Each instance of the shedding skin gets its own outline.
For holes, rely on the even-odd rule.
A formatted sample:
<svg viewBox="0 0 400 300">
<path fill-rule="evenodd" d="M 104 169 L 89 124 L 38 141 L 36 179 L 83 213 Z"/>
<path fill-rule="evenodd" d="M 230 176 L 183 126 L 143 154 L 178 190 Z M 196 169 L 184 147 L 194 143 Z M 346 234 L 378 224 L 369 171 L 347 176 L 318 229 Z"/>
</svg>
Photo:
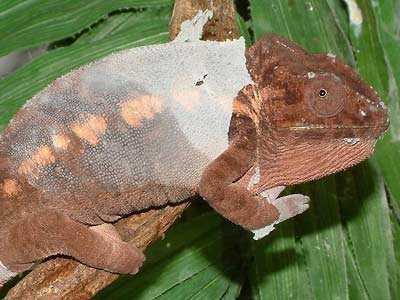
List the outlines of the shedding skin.
<svg viewBox="0 0 400 300">
<path fill-rule="evenodd" d="M 36 176 L 40 169 L 46 166 L 55 162 L 55 157 L 52 152 L 50 148 L 46 145 L 41 145 L 31 156 L 30 158 L 25 160 L 20 164 L 19 171 L 23 174 L 32 176 Z"/>
<path fill-rule="evenodd" d="M 136 273 L 145 259 L 142 252 L 121 240 L 111 223 L 124 216 L 171 203 L 177 203 L 199 194 L 219 213 L 229 220 L 256 233 L 256 238 L 266 235 L 273 226 L 306 210 L 310 198 L 297 194 L 278 197 L 285 187 L 320 178 L 347 168 L 367 158 L 373 151 L 375 143 L 388 127 L 387 111 L 376 93 L 350 67 L 331 55 L 308 52 L 289 40 L 272 34 L 261 39 L 245 52 L 245 58 L 236 64 L 221 61 L 240 48 L 235 41 L 225 43 L 225 53 L 217 52 L 221 44 L 204 43 L 201 64 L 191 56 L 182 55 L 196 49 L 190 42 L 179 45 L 171 43 L 159 48 L 140 48 L 115 54 L 77 70 L 57 80 L 20 110 L 3 133 L 0 145 L 0 241 L 0 263 L 7 269 L 0 272 L 0 282 L 7 280 L 1 274 L 14 274 L 29 269 L 34 262 L 56 254 L 67 255 L 93 267 L 117 273 Z M 160 64 L 160 55 L 179 57 L 184 75 L 167 64 Z M 144 73 L 143 78 L 133 72 L 129 66 L 134 66 Z M 178 90 L 177 81 L 187 85 Z M 218 71 L 225 70 L 230 76 Z"/>
<path fill-rule="evenodd" d="M 279 212 L 276 207 L 263 200 L 262 197 L 252 194 L 248 190 L 233 183 L 249 170 L 254 162 L 251 158 L 254 154 L 255 148 L 250 146 L 252 141 L 242 140 L 238 140 L 231 143 L 230 147 L 210 164 L 204 171 L 200 184 L 200 193 L 216 211 L 231 221 L 248 229 L 254 229 L 259 228 L 266 224 L 271 224 L 279 218 Z"/>
<path fill-rule="evenodd" d="M 275 229 L 275 225 L 304 212 L 309 208 L 310 197 L 299 194 L 293 194 L 281 197 L 278 197 L 280 192 L 283 191 L 284 187 L 279 186 L 264 191 L 260 194 L 267 202 L 276 207 L 279 212 L 279 218 L 272 223 L 262 228 L 251 230 L 254 234 L 254 239 L 257 240 L 262 238 L 268 235 L 271 231 Z"/>
<path fill-rule="evenodd" d="M 137 99 L 129 100 L 121 104 L 121 115 L 126 123 L 133 127 L 140 127 L 144 121 L 153 119 L 156 115 L 162 111 L 162 100 L 156 97 L 152 96 L 145 95 Z"/>
<path fill-rule="evenodd" d="M 192 111 L 194 111 L 200 105 L 199 92 L 193 89 L 187 90 L 182 89 L 178 87 L 177 89 L 173 90 L 173 94 L 178 103 L 187 110 Z"/>
<path fill-rule="evenodd" d="M 83 140 L 88 142 L 93 145 L 95 145 L 99 142 L 100 138 L 105 132 L 107 128 L 107 124 L 105 119 L 100 116 L 89 115 L 84 123 L 74 123 L 70 126 L 72 130 L 77 136 Z"/>
<path fill-rule="evenodd" d="M 67 150 L 68 146 L 70 142 L 70 138 L 69 137 L 65 135 L 59 134 L 60 135 L 55 135 L 51 137 L 53 145 L 57 150 Z"/>
</svg>

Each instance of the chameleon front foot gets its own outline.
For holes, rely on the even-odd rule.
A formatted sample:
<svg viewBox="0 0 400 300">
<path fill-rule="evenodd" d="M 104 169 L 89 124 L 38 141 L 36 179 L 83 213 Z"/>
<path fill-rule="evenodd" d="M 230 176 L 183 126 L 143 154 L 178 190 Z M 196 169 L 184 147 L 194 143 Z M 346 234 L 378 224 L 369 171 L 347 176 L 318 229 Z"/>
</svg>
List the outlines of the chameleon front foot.
<svg viewBox="0 0 400 300">
<path fill-rule="evenodd" d="M 281 197 L 271 201 L 270 203 L 276 207 L 280 211 L 280 216 L 276 223 L 282 222 L 297 215 L 302 213 L 309 208 L 310 197 L 299 194 L 293 194 L 287 196 Z"/>
<path fill-rule="evenodd" d="M 254 235 L 253 239 L 257 240 L 263 238 L 275 229 L 275 225 L 295 216 L 304 212 L 309 208 L 309 204 L 310 198 L 307 196 L 299 194 L 294 194 L 281 197 L 273 199 L 274 198 L 270 198 L 271 193 L 267 190 L 260 194 L 267 202 L 271 204 L 278 209 L 279 213 L 279 218 L 273 223 L 269 225 L 259 229 L 253 230 Z"/>
</svg>

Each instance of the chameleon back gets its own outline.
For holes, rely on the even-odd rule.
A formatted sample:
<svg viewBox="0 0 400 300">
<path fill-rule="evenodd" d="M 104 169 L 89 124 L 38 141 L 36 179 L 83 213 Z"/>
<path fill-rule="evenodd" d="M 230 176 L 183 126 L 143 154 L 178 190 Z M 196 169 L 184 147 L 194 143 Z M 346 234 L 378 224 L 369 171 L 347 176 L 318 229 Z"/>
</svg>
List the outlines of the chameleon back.
<svg viewBox="0 0 400 300">
<path fill-rule="evenodd" d="M 194 194 L 204 167 L 228 147 L 227 135 L 232 111 L 232 101 L 242 87 L 251 82 L 245 65 L 243 40 L 228 42 L 205 42 L 173 43 L 132 49 L 117 53 L 78 69 L 58 79 L 27 103 L 11 122 L 1 137 L 1 146 L 12 171 L 3 181 L 7 180 L 18 186 L 24 181 L 38 190 L 41 195 L 40 204 L 57 208 L 75 219 L 90 224 L 112 221 L 131 212 L 182 200 Z M 242 58 L 234 60 L 232 56 Z"/>
</svg>

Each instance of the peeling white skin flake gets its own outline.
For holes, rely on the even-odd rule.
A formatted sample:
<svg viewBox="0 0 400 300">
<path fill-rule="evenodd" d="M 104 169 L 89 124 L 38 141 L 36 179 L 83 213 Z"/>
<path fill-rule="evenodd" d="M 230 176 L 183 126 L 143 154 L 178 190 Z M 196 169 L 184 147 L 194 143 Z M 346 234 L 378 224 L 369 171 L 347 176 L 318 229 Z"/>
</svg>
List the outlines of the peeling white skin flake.
<svg viewBox="0 0 400 300">
<path fill-rule="evenodd" d="M 315 77 L 315 73 L 313 72 L 308 72 L 307 75 L 309 79 L 310 77 L 310 79 Z"/>
<path fill-rule="evenodd" d="M 361 116 L 365 117 L 367 114 L 364 110 L 360 110 L 360 112 Z"/>
<path fill-rule="evenodd" d="M 8 279 L 17 275 L 17 273 L 15 273 L 9 270 L 5 267 L 1 261 L 0 262 L 0 288 L 2 284 L 2 283 L 8 280 Z"/>
<path fill-rule="evenodd" d="M 266 190 L 261 193 L 260 192 L 260 196 L 264 197 L 265 201 L 272 203 L 274 199 L 278 198 L 279 194 L 286 188 L 283 186 L 280 186 Z M 272 224 L 262 228 L 253 230 L 252 231 L 254 235 L 253 238 L 254 240 L 258 240 L 266 236 L 275 229 L 275 225 L 281 221 L 282 220 L 278 220 Z M 260 171 L 258 167 L 254 167 L 254 173 L 250 179 L 247 188 L 249 190 L 259 183 L 260 179 Z"/>
<path fill-rule="evenodd" d="M 204 41 L 199 40 L 202 34 L 202 27 L 211 15 L 210 11 L 198 12 L 194 19 L 184 22 L 182 30 L 177 39 L 170 43 L 130 49 L 107 57 L 84 69 L 82 80 L 85 84 L 102 86 L 96 82 L 105 82 L 107 77 L 118 83 L 129 82 L 130 85 L 145 89 L 147 93 L 163 100 L 163 105 L 174 118 L 176 125 L 195 149 L 210 159 L 214 159 L 228 147 L 228 140 L 225 133 L 228 132 L 232 113 L 232 100 L 245 85 L 252 83 L 251 79 L 245 64 L 245 44 L 243 38 L 224 42 Z M 189 94 L 191 101 L 186 103 Z M 106 78 L 100 79 L 100 75 Z"/>
<path fill-rule="evenodd" d="M 348 6 L 349 14 L 350 21 L 352 25 L 361 25 L 363 20 L 362 12 L 357 3 L 356 0 L 344 0 Z"/>
<path fill-rule="evenodd" d="M 361 27 L 363 20 L 362 12 L 356 1 L 357 0 L 344 0 L 347 5 L 349 13 L 349 19 L 351 24 L 354 28 L 355 31 L 355 35 L 358 36 L 361 32 Z"/>
<path fill-rule="evenodd" d="M 254 233 L 253 239 L 256 240 L 262 239 L 264 237 L 270 234 L 275 228 L 275 225 L 279 222 L 274 222 L 274 223 L 270 225 L 260 229 L 252 230 L 253 235 Z"/>
<path fill-rule="evenodd" d="M 285 186 L 277 186 L 266 190 L 260 193 L 260 195 L 263 199 L 277 208 L 279 212 L 279 218 L 273 223 L 267 226 L 252 231 L 254 234 L 253 239 L 257 240 L 262 238 L 266 236 L 275 229 L 275 225 L 295 216 L 302 213 L 309 208 L 310 197 L 299 194 L 293 194 L 281 197 L 278 196 L 285 188 Z M 255 175 L 251 176 L 254 177 Z"/>
<path fill-rule="evenodd" d="M 314 11 L 314 8 L 311 2 L 306 2 L 306 5 L 309 11 L 312 11 L 310 12 Z"/>
<path fill-rule="evenodd" d="M 337 58 L 336 57 L 336 55 L 331 53 L 327 53 L 327 56 L 333 59 Z"/>
<path fill-rule="evenodd" d="M 212 18 L 213 12 L 210 10 L 206 10 L 203 12 L 204 11 L 199 11 L 193 19 L 189 20 L 186 21 L 181 24 L 181 30 L 177 36 L 174 41 L 177 42 L 182 42 L 195 41 L 200 40 L 201 37 L 203 33 L 203 28 L 207 21 Z"/>
<path fill-rule="evenodd" d="M 361 141 L 361 139 L 359 138 L 344 138 L 343 140 L 347 143 L 351 145 L 354 145 Z"/>
<path fill-rule="evenodd" d="M 255 170 L 255 172 L 253 176 L 251 177 L 249 182 L 248 185 L 247 189 L 249 190 L 260 181 L 260 171 L 258 167 L 256 167 Z"/>
<path fill-rule="evenodd" d="M 253 235 L 254 233 L 253 239 L 256 240 L 262 239 L 264 237 L 268 235 L 275 229 L 275 225 L 279 223 L 279 220 L 278 220 L 273 223 L 265 227 L 259 229 L 253 230 L 252 231 Z M 259 194 L 263 197 L 264 197 L 267 202 L 271 203 L 271 199 L 267 189 L 266 191 L 265 191 Z"/>
<path fill-rule="evenodd" d="M 59 111 L 60 107 L 66 111 L 58 120 L 62 124 L 70 124 L 77 119 L 81 111 L 94 116 L 101 116 L 106 110 L 121 122 L 112 130 L 113 134 L 104 134 L 101 144 L 86 152 L 81 164 L 89 169 L 93 179 L 102 184 L 118 188 L 124 186 L 157 183 L 162 185 L 192 187 L 198 183 L 206 166 L 229 147 L 228 134 L 232 113 L 232 102 L 243 87 L 253 82 L 246 67 L 244 38 L 222 42 L 199 40 L 202 25 L 209 16 L 209 11 L 196 15 L 195 21 L 188 21 L 197 29 L 186 32 L 181 33 L 182 40 L 167 43 L 128 49 L 112 54 L 64 75 L 54 82 L 72 90 L 94 91 L 84 97 L 73 96 L 59 97 L 48 88 L 36 95 L 28 105 L 35 104 L 34 108 L 24 107 L 35 111 L 30 115 L 36 119 L 49 117 L 43 111 Z M 19 165 L 32 150 L 46 143 L 57 132 L 50 125 L 38 133 L 36 126 L 18 134 L 22 139 L 15 140 L 11 146 L 20 149 L 13 159 Z M 74 189 L 72 185 L 79 180 L 77 175 L 63 171 L 62 178 L 71 183 L 67 185 L 51 184 L 32 176 L 29 180 L 30 184 L 53 195 L 60 195 Z M 128 99 L 141 99 L 149 104 L 146 108 L 156 113 L 153 122 L 143 127 L 130 113 L 132 101 Z M 151 167 L 158 156 L 152 154 L 154 149 L 162 149 L 162 157 L 169 159 L 154 172 Z M 146 138 L 154 130 L 162 130 L 161 137 L 149 143 Z M 14 119 L 9 126 L 21 126 L 18 119 Z M 140 130 L 125 130 L 125 125 Z M 80 86 L 74 87 L 78 77 Z M 185 171 L 176 172 L 174 168 Z M 29 136 L 35 136 L 34 142 Z M 140 161 L 131 158 L 140 157 Z"/>
</svg>

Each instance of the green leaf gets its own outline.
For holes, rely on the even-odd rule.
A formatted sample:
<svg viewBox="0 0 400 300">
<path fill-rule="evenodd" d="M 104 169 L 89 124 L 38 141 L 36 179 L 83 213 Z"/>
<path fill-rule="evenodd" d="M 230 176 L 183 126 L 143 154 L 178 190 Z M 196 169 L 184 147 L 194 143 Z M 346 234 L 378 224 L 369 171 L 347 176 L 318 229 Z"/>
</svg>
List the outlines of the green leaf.
<svg viewBox="0 0 400 300">
<path fill-rule="evenodd" d="M 251 46 L 252 42 L 250 34 L 246 23 L 242 17 L 238 14 L 236 15 L 240 36 L 243 36 L 245 39 L 246 48 L 248 48 Z"/>
<path fill-rule="evenodd" d="M 164 28 L 164 31 L 168 31 L 168 25 L 172 11 L 172 7 L 169 6 L 161 9 L 152 9 L 131 13 L 124 13 L 108 18 L 106 22 L 102 22 L 95 27 L 82 34 L 74 43 L 74 45 L 95 42 L 107 38 L 107 39 L 116 34 L 123 34 L 129 32 L 145 34 L 156 25 Z"/>
<path fill-rule="evenodd" d="M 250 0 L 250 17 L 245 10 L 237 17 L 240 33 L 246 37 L 246 46 L 250 46 L 252 34 L 256 40 L 270 32 L 276 32 L 292 39 L 311 51 L 327 51 L 335 54 L 359 69 L 361 76 L 376 88 L 390 110 L 391 124 L 389 133 L 378 143 L 375 159 L 345 173 L 305 185 L 297 189 L 311 196 L 312 202 L 309 211 L 278 226 L 272 234 L 260 241 L 249 241 L 249 234 L 225 221 L 206 208 L 192 207 L 167 234 L 165 239 L 156 243 L 146 251 L 147 261 L 142 271 L 136 276 L 122 276 L 115 283 L 96 295 L 96 299 L 236 299 L 246 280 L 252 289 L 243 292 L 239 299 L 384 299 L 400 299 L 400 166 L 396 163 L 400 154 L 400 112 L 399 97 L 400 75 L 399 19 L 400 3 L 396 0 L 357 0 L 363 14 L 362 28 L 357 28 L 349 22 L 348 7 L 340 0 Z M 114 1 L 32 0 L 2 0 L 0 4 L 0 56 L 16 49 L 27 48 L 51 42 L 53 48 L 22 68 L 0 81 L 0 129 L 4 126 L 21 105 L 53 80 L 79 66 L 119 50 L 168 41 L 168 26 L 173 4 L 171 0 L 118 0 Z M 390 198 L 385 192 L 384 183 L 390 193 Z M 237 7 L 245 7 L 245 3 L 239 3 Z M 68 37 L 75 38 L 58 41 Z"/>
<path fill-rule="evenodd" d="M 400 187 L 398 183 L 400 179 L 400 167 L 393 166 L 391 159 L 397 159 L 400 153 L 400 90 L 400 33 L 398 26 L 400 3 L 394 0 L 376 1 L 373 5 L 365 2 L 361 2 L 363 11 L 368 12 L 369 22 L 375 21 L 377 25 L 377 30 L 374 34 L 374 38 L 380 41 L 379 53 L 380 57 L 373 57 L 374 61 L 371 64 L 379 63 L 387 68 L 378 68 L 374 70 L 375 77 L 367 72 L 373 70 L 364 70 L 363 74 L 375 85 L 378 77 L 387 79 L 384 83 L 386 90 L 381 91 L 383 99 L 388 105 L 391 125 L 388 132 L 377 150 L 377 156 L 388 188 L 393 199 L 393 205 L 400 209 Z M 362 39 L 366 39 L 368 37 L 362 36 L 357 39 L 353 37 L 357 43 L 361 43 Z M 366 59 L 366 53 L 359 53 L 360 59 Z M 370 47 L 365 50 L 370 51 Z M 384 76 L 386 71 L 387 76 Z"/>
<path fill-rule="evenodd" d="M 348 246 L 352 254 L 360 277 L 365 287 L 365 291 L 371 299 L 391 299 L 389 283 L 389 279 L 397 277 L 396 270 L 390 270 L 395 263 L 394 256 L 393 240 L 389 215 L 389 209 L 382 179 L 374 165 L 370 163 L 364 163 L 361 165 L 353 168 L 343 176 L 337 176 L 338 182 L 342 188 L 338 193 L 341 203 L 341 211 L 345 224 L 348 240 Z"/>
<path fill-rule="evenodd" d="M 14 50 L 18 49 L 27 48 L 40 45 L 73 35 L 81 31 L 102 18 L 106 17 L 108 13 L 116 10 L 149 7 L 167 6 L 172 4 L 172 0 L 152 0 L 148 1 L 138 0 L 120 0 L 106 1 L 98 0 L 86 1 L 64 0 L 29 0 L 25 1 L 17 0 L 0 1 L 0 56 L 4 55 Z"/>
<path fill-rule="evenodd" d="M 147 260 L 142 271 L 136 276 L 123 276 L 113 284 L 95 296 L 100 299 L 133 299 L 137 300 L 166 299 L 224 299 L 224 295 L 236 295 L 243 279 L 243 269 L 245 261 L 238 250 L 244 245 L 239 231 L 230 224 L 223 223 L 221 218 L 214 213 L 207 213 L 195 218 L 190 218 L 178 224 L 168 231 L 166 238 L 153 244 L 146 253 Z"/>
<path fill-rule="evenodd" d="M 391 194 L 392 200 L 392 204 L 394 211 L 398 211 L 400 206 L 400 187 L 398 183 L 400 179 L 400 166 L 392 163 L 397 160 L 400 153 L 400 122 L 398 116 L 400 112 L 398 94 L 399 96 L 400 70 L 397 68 L 400 64 L 400 48 L 398 26 L 394 20 L 396 19 L 396 4 L 399 9 L 398 3 L 391 1 L 380 1 L 372 3 L 366 0 L 361 0 L 358 2 L 363 15 L 363 21 L 360 33 L 354 32 L 350 35 L 354 46 L 360 74 L 376 88 L 384 101 L 389 104 L 389 115 L 391 122 L 389 129 L 385 136 L 378 145 L 376 151 L 376 156 L 383 173 L 387 187 Z M 394 247 L 384 243 L 387 246 L 385 258 L 388 271 L 387 279 L 390 285 L 390 289 L 393 299 L 400 297 L 398 293 L 398 288 L 400 272 L 394 256 Z M 391 222 L 389 221 L 382 227 L 388 231 L 384 236 L 392 242 Z M 381 257 L 381 253 L 376 252 L 377 257 Z M 381 220 L 387 221 L 387 217 Z M 376 293 L 376 298 L 380 295 Z M 376 291 L 372 287 L 371 290 Z"/>
<path fill-rule="evenodd" d="M 113 52 L 129 48 L 168 41 L 168 19 L 161 19 L 157 22 L 147 23 L 142 23 L 138 22 L 134 28 L 130 25 L 116 33 L 100 40 L 96 40 L 92 42 L 79 43 L 66 47 L 50 51 L 37 58 L 31 63 L 18 70 L 4 79 L 0 81 L 0 89 L 2 92 L 2 96 L 0 100 L 0 128 L 4 128 L 10 119 L 25 101 L 45 87 L 52 81 L 71 70 Z M 135 16 L 140 19 L 140 15 Z"/>
<path fill-rule="evenodd" d="M 348 291 L 347 282 L 347 268 L 345 259 L 344 236 L 340 221 L 339 208 L 337 197 L 337 191 L 339 188 L 333 176 L 324 180 L 320 180 L 312 184 L 305 185 L 301 192 L 310 196 L 314 202 L 307 213 L 303 217 L 296 220 L 297 224 L 296 229 L 300 237 L 300 241 L 304 257 L 311 290 L 315 299 L 321 299 L 330 294 L 332 299 L 346 299 Z"/>
<path fill-rule="evenodd" d="M 400 154 L 400 125 L 398 116 L 400 112 L 398 94 L 398 80 L 394 80 L 395 75 L 389 61 L 395 61 L 394 66 L 400 64 L 400 46 L 391 45 L 393 41 L 386 39 L 388 35 L 383 32 L 385 15 L 381 20 L 377 20 L 375 14 L 372 3 L 367 0 L 360 0 L 359 3 L 363 16 L 363 22 L 361 28 L 352 32 L 351 37 L 357 60 L 359 71 L 363 78 L 372 84 L 382 98 L 389 106 L 389 117 L 392 122 L 388 131 L 377 147 L 376 154 L 388 188 L 397 206 L 400 206 L 400 187 L 398 183 L 400 179 L 400 166 L 393 166 L 392 161 L 397 159 Z M 383 45 L 380 33 L 386 38 Z M 390 14 L 388 11 L 389 21 L 394 13 L 394 11 Z M 380 2 L 376 2 L 378 11 L 380 6 Z M 400 71 L 396 70 L 398 76 Z M 385 48 L 385 44 L 390 45 Z"/>
<path fill-rule="evenodd" d="M 365 289 L 365 287 L 359 274 L 358 271 L 356 264 L 348 246 L 345 253 L 346 255 L 346 262 L 348 269 L 348 280 L 349 278 L 348 290 L 349 292 L 348 299 L 355 300 L 365 300 L 369 299 L 369 297 Z"/>
<path fill-rule="evenodd" d="M 393 268 L 398 268 L 400 265 L 400 225 L 398 221 L 398 218 L 396 218 L 392 215 L 391 221 L 392 225 L 393 240 L 395 257 L 395 261 L 393 265 Z M 397 275 L 395 279 L 391 281 L 392 285 L 392 294 L 394 299 L 399 299 L 400 297 L 400 277 L 398 272 Z"/>
<path fill-rule="evenodd" d="M 301 244 L 296 242 L 295 238 L 294 221 L 289 221 L 278 226 L 276 230 L 269 236 L 259 241 L 253 241 L 251 249 L 254 257 L 254 261 L 250 267 L 249 276 L 254 296 L 257 300 L 268 299 L 285 299 L 312 299 L 311 295 L 310 284 L 308 280 L 307 269 L 304 264 L 304 257 L 301 248 Z"/>
<path fill-rule="evenodd" d="M 362 166 L 356 169 L 359 173 L 347 173 L 306 185 L 301 191 L 311 194 L 314 201 L 309 211 L 304 214 L 303 218 L 296 218 L 296 231 L 300 237 L 296 244 L 302 248 L 305 264 L 300 271 L 306 271 L 309 283 L 303 287 L 316 299 L 397 299 L 395 292 L 399 269 L 395 261 L 393 239 L 387 199 L 383 186 L 382 177 L 375 168 Z M 338 1 L 328 0 L 324 1 L 252 0 L 250 4 L 255 37 L 258 39 L 268 32 L 275 32 L 290 38 L 309 50 L 330 52 L 343 58 L 352 65 L 356 65 L 356 60 L 362 76 L 374 86 L 384 97 L 389 94 L 389 74 L 381 44 L 377 36 L 377 28 L 374 20 L 367 14 L 364 20 L 363 29 L 360 36 L 356 38 L 357 30 L 349 22 L 343 6 Z M 392 163 L 399 154 L 397 148 L 393 146 L 393 139 L 389 145 L 386 138 L 379 142 L 378 155 L 382 155 L 380 162 L 385 157 L 385 178 L 390 190 L 399 191 L 398 174 L 400 167 Z M 290 299 L 289 295 L 276 285 L 271 284 L 267 286 L 258 285 L 258 293 L 266 296 L 258 298 L 264 299 L 279 298 Z M 287 277 L 296 275 L 299 271 L 289 265 L 286 270 Z M 385 147 L 384 151 L 379 154 L 380 147 Z M 269 278 L 269 283 L 274 282 L 275 278 Z M 334 195 L 339 195 L 340 203 Z M 369 0 L 362 1 L 371 5 Z M 271 254 L 265 253 L 266 258 Z M 279 282 L 285 280 L 280 277 Z"/>
<path fill-rule="evenodd" d="M 273 1 L 263 0 L 254 0 L 250 1 L 251 12 L 254 28 L 254 32 L 256 41 L 267 33 L 272 32 L 278 33 L 304 46 L 311 51 L 328 51 L 337 55 L 345 58 L 348 62 L 352 63 L 352 53 L 347 40 L 343 35 L 342 30 L 338 25 L 335 17 L 332 13 L 330 8 L 327 2 L 318 0 L 309 1 L 271 0 Z"/>
</svg>

